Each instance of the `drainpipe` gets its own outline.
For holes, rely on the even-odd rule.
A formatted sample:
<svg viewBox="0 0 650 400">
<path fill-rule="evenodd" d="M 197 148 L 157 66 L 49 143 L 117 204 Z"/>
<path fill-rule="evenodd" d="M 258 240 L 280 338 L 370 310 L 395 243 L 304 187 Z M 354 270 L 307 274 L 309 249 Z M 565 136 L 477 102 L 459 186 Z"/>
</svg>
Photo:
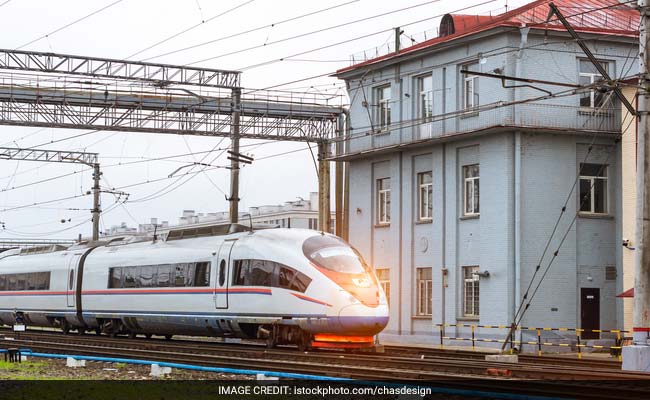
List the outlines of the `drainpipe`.
<svg viewBox="0 0 650 400">
<path fill-rule="evenodd" d="M 446 214 L 447 209 L 446 204 L 446 185 L 447 181 L 446 176 L 446 143 L 442 143 L 442 229 L 441 240 L 442 244 L 441 255 L 442 260 L 441 281 L 441 288 L 442 298 L 441 303 L 442 310 L 441 314 L 442 318 L 441 322 L 443 327 L 442 331 L 444 336 L 446 318 L 446 290 L 447 288 L 446 283 L 448 280 L 448 273 L 446 257 L 446 231 L 447 227 Z"/>
</svg>

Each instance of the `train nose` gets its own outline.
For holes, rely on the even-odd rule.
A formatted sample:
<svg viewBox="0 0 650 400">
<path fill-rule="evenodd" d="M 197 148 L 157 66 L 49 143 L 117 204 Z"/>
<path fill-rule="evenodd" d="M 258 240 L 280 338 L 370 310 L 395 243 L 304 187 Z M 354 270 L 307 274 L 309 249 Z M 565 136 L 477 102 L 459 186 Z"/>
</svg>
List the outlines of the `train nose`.
<svg viewBox="0 0 650 400">
<path fill-rule="evenodd" d="M 382 331 L 388 323 L 389 318 L 388 313 L 388 308 L 385 304 L 372 308 L 359 304 L 354 304 L 343 307 L 339 313 L 339 322 L 344 331 L 350 334 L 363 335 L 374 335 Z"/>
</svg>

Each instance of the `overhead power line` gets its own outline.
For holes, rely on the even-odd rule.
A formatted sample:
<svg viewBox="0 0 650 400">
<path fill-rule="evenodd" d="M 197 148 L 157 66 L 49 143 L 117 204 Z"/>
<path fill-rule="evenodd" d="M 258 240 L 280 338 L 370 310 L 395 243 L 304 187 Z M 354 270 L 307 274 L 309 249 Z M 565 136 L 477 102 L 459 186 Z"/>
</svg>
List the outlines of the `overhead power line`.
<svg viewBox="0 0 650 400">
<path fill-rule="evenodd" d="M 292 84 L 329 76 L 336 74 L 339 70 L 332 70 L 332 71 L 290 81 L 281 83 L 266 87 L 259 90 L 265 90 L 272 89 Z M 636 3 L 636 0 L 628 1 L 601 7 L 588 9 L 588 10 L 566 16 L 566 18 L 571 18 L 584 15 L 591 13 L 608 9 L 620 7 L 620 6 L 632 3 Z M 528 26 L 535 27 L 542 26 L 549 22 L 557 21 L 557 18 L 550 18 L 545 21 L 528 25 Z M 277 62 L 282 61 L 287 58 L 298 56 L 294 54 L 294 55 L 285 57 L 271 62 Z M 548 45 L 545 43 L 540 44 L 522 49 L 524 50 L 532 47 Z M 517 47 L 508 51 L 510 52 L 523 50 Z M 378 34 L 386 32 L 386 30 L 375 33 Z M 482 5 L 484 3 L 481 3 L 471 7 Z M 516 31 L 519 27 L 511 28 Z M 562 42 L 574 41 L 573 39 Z M 449 12 L 454 13 L 460 10 Z M 319 48 L 312 51 L 320 50 Z M 252 65 L 247 68 L 253 67 Z M 269 62 L 263 63 L 268 64 Z"/>
<path fill-rule="evenodd" d="M 144 52 L 160 45 L 179 36 L 216 19 L 220 17 L 228 14 L 255 1 L 256 0 L 249 0 L 240 4 L 218 14 L 209 18 L 206 20 L 202 20 L 201 22 L 190 27 L 182 30 L 139 51 L 125 58 L 129 59 L 138 55 Z"/>
<path fill-rule="evenodd" d="M 84 20 L 93 16 L 117 4 L 122 2 L 124 0 L 117 0 L 93 12 L 75 20 L 42 36 L 32 40 L 16 48 L 15 50 L 18 50 L 30 45 L 38 41 L 49 37 L 54 34 L 59 32 Z"/>
<path fill-rule="evenodd" d="M 263 43 L 262 45 L 258 45 L 211 57 L 200 60 L 187 64 L 188 65 L 192 65 L 228 56 L 245 52 L 252 50 L 270 46 L 276 44 L 285 42 L 332 30 L 370 20 L 404 11 L 413 9 L 439 2 L 440 0 L 431 0 L 411 6 L 404 7 L 375 15 L 354 20 L 307 32 L 270 42 Z M 477 5 L 481 5 L 497 1 L 495 0 L 490 0 L 486 2 Z M 386 30 L 379 32 L 380 33 L 385 32 Z M 358 37 L 356 40 L 364 37 Z M 474 6 L 463 8 L 466 9 Z M 393 28 L 388 29 L 392 30 Z"/>
<path fill-rule="evenodd" d="M 189 50 L 236 37 L 277 26 L 288 22 L 292 22 L 300 19 L 315 15 L 341 7 L 361 1 L 359 0 L 353 0 L 307 13 L 279 21 L 243 31 L 242 31 L 198 44 L 185 47 L 164 53 L 144 59 L 142 61 L 148 61 L 154 59 Z"/>
</svg>

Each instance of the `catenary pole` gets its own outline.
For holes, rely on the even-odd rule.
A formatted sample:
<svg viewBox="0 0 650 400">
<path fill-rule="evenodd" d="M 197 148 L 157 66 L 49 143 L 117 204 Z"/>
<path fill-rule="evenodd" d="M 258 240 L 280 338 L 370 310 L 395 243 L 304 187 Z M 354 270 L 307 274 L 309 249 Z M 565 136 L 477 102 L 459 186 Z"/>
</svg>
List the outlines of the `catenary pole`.
<svg viewBox="0 0 650 400">
<path fill-rule="evenodd" d="M 637 188 L 637 256 L 635 260 L 634 328 L 634 343 L 647 345 L 650 332 L 650 189 L 650 141 L 650 78 L 649 74 L 650 60 L 650 53 L 646 48 L 650 32 L 650 20 L 648 16 L 650 0 L 642 0 L 638 2 L 641 16 L 640 33 L 640 87 L 638 99 L 638 141 Z"/>
<path fill-rule="evenodd" d="M 230 171 L 230 185 L 231 192 L 229 200 L 229 209 L 230 223 L 238 223 L 239 205 L 239 151 L 240 129 L 241 103 L 241 89 L 236 88 L 232 90 L 232 100 L 233 106 L 231 132 L 231 139 L 232 143 L 231 148 L 232 153 Z"/>
<path fill-rule="evenodd" d="M 637 195 L 636 212 L 636 244 L 633 325 L 633 344 L 622 348 L 623 363 L 622 368 L 625 370 L 650 371 L 650 200 L 650 190 L 647 190 L 650 185 L 650 79 L 649 73 L 650 53 L 646 50 L 650 31 L 649 6 L 650 0 L 639 0 L 637 4 L 640 12 L 639 61 L 639 75 L 638 108 L 637 114 L 638 120 L 637 167 L 636 184 Z"/>
<path fill-rule="evenodd" d="M 92 228 L 92 240 L 95 241 L 99 240 L 99 226 L 101 210 L 100 199 L 100 179 L 101 175 L 99 163 L 96 163 L 92 165 L 93 167 L 93 197 L 92 220 L 93 223 Z"/>
</svg>

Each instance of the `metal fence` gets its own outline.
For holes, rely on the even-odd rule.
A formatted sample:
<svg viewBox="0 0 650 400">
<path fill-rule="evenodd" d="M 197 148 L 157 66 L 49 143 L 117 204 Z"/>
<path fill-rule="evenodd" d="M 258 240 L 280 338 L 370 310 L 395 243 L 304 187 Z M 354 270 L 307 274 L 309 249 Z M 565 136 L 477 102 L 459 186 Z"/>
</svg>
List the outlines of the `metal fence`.
<svg viewBox="0 0 650 400">
<path fill-rule="evenodd" d="M 619 361 L 621 361 L 621 351 L 626 342 L 625 334 L 630 331 L 613 329 L 612 330 L 600 329 L 591 330 L 579 328 L 532 327 L 518 326 L 516 330 L 518 332 L 528 331 L 536 334 L 536 340 L 516 340 L 514 334 L 508 339 L 491 338 L 477 337 L 477 329 L 491 329 L 510 330 L 510 326 L 504 325 L 457 324 L 434 324 L 438 327 L 440 338 L 440 345 L 443 349 L 446 341 L 470 342 L 473 350 L 475 350 L 477 343 L 507 343 L 511 348 L 518 347 L 522 351 L 525 345 L 534 347 L 538 356 L 541 356 L 545 346 L 556 347 L 567 347 L 571 348 L 575 347 L 578 358 L 582 358 L 583 349 L 610 350 L 611 354 L 617 356 Z M 585 343 L 583 336 L 584 332 L 601 333 L 609 333 L 615 335 L 615 346 L 608 346 Z M 542 332 L 550 332 L 548 331 L 569 332 L 574 332 L 575 343 L 558 343 L 550 342 L 542 337 Z M 469 336 L 454 337 L 445 335 L 445 329 L 449 327 L 456 328 L 470 328 Z M 497 336 L 497 332 L 493 332 Z"/>
<path fill-rule="evenodd" d="M 616 108 L 598 109 L 554 104 L 532 103 L 502 106 L 496 105 L 488 107 L 434 116 L 426 120 L 393 122 L 391 129 L 372 132 L 368 129 L 358 129 L 348 137 L 339 155 L 347 155 L 365 151 L 381 150 L 392 147 L 417 144 L 458 135 L 500 128 L 505 129 L 529 129 L 571 133 L 576 132 L 611 134 L 621 133 L 622 129 L 621 110 Z"/>
</svg>

